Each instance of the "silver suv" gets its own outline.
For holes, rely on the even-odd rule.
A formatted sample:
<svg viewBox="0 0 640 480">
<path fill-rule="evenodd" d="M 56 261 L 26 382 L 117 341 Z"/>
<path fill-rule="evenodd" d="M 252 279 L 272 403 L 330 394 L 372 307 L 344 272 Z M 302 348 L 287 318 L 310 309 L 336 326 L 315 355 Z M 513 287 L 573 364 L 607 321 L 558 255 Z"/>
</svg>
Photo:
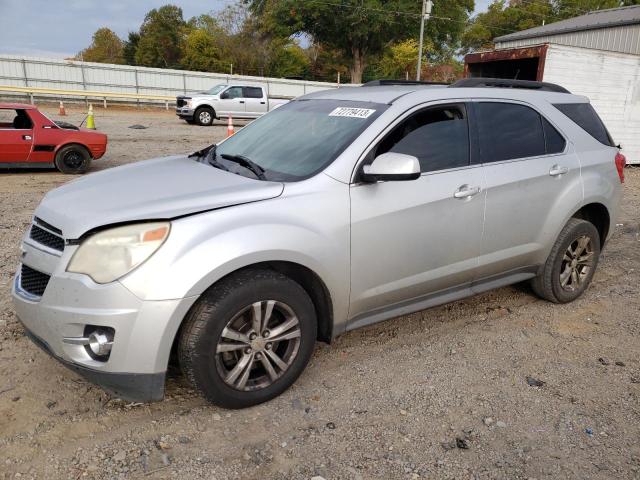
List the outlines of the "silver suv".
<svg viewBox="0 0 640 480">
<path fill-rule="evenodd" d="M 213 403 L 230 408 L 245 407 L 272 399 L 290 386 L 303 371 L 318 340 L 327 342 L 343 332 L 517 282 L 530 280 L 536 294 L 556 304 L 572 301 L 583 293 L 594 275 L 601 249 L 614 228 L 622 188 L 624 159 L 586 98 L 570 94 L 554 84 L 468 79 L 449 86 L 387 84 L 339 89 L 303 96 L 260 118 L 225 141 L 190 155 L 149 160 L 92 174 L 49 192 L 38 207 L 22 245 L 22 258 L 12 290 L 17 314 L 34 342 L 63 363 L 124 399 L 143 401 L 161 400 L 169 359 L 174 351 L 184 374 Z"/>
</svg>

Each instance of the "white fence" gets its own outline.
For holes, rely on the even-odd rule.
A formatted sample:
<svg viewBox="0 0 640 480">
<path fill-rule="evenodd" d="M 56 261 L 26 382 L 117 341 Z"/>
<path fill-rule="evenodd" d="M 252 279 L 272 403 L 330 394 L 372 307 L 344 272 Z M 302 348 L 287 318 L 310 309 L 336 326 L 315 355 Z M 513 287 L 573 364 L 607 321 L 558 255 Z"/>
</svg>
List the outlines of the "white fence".
<svg viewBox="0 0 640 480">
<path fill-rule="evenodd" d="M 6 55 L 0 55 L 0 85 L 22 87 L 46 88 L 64 90 L 80 90 L 160 96 L 171 96 L 193 93 L 206 90 L 217 84 L 239 82 L 250 85 L 262 86 L 266 88 L 270 96 L 291 98 L 316 91 L 339 87 L 336 83 L 319 82 L 199 72 L 74 61 Z"/>
</svg>

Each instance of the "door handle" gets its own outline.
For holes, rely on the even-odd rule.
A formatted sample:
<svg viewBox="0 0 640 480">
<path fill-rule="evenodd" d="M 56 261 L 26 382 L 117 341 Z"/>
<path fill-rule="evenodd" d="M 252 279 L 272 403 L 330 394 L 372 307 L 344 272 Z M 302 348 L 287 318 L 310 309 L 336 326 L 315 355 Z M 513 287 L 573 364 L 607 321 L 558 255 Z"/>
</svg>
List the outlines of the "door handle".
<svg viewBox="0 0 640 480">
<path fill-rule="evenodd" d="M 244 104 L 245 102 L 241 100 L 242 101 L 239 101 L 240 104 Z"/>
<path fill-rule="evenodd" d="M 24 140 L 30 141 L 32 140 L 32 136 L 30 135 L 23 135 L 22 138 Z"/>
<path fill-rule="evenodd" d="M 461 199 L 469 198 L 474 196 L 480 192 L 480 187 L 473 187 L 469 185 L 465 184 L 457 189 L 454 193 L 454 198 Z"/>
<path fill-rule="evenodd" d="M 550 177 L 551 176 L 558 176 L 564 174 L 565 174 L 570 170 L 566 167 L 562 166 L 560 166 L 556 164 L 552 166 L 549 172 Z"/>
<path fill-rule="evenodd" d="M 262 101 L 259 103 L 264 104 L 267 102 Z"/>
</svg>

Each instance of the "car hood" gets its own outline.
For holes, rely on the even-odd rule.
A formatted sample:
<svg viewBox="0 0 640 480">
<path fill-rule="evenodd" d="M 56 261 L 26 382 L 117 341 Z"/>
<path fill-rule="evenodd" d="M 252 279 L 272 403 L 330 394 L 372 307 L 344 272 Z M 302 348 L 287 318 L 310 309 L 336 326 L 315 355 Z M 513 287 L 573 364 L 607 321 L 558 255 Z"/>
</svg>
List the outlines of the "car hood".
<svg viewBox="0 0 640 480">
<path fill-rule="evenodd" d="M 139 162 L 94 173 L 70 182 L 49 192 L 35 211 L 35 216 L 62 230 L 64 238 L 75 239 L 90 230 L 101 226 L 140 220 L 168 219 L 214 209 L 274 198 L 281 194 L 285 185 L 281 183 L 255 180 L 218 169 L 185 156 L 176 156 Z"/>
</svg>

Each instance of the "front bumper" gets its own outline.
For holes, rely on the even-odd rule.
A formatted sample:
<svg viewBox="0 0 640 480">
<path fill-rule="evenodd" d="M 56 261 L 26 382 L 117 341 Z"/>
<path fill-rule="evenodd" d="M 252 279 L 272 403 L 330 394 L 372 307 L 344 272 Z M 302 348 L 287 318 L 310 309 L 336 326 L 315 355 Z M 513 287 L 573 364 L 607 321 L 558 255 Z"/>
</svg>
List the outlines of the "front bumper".
<svg viewBox="0 0 640 480">
<path fill-rule="evenodd" d="M 195 109 L 184 106 L 186 107 L 176 107 L 176 115 L 180 117 L 181 118 L 193 118 L 194 114 L 194 110 Z"/>
<path fill-rule="evenodd" d="M 181 299 L 150 301 L 141 300 L 118 281 L 103 285 L 94 283 L 88 276 L 65 272 L 64 268 L 74 248 L 68 246 L 60 259 L 35 249 L 25 241 L 23 248 L 26 252 L 23 262 L 31 268 L 52 275 L 41 297 L 30 295 L 21 288 L 20 267 L 14 280 L 12 294 L 16 314 L 32 339 L 48 353 L 89 380 L 123 398 L 133 401 L 152 401 L 162 399 L 164 392 L 164 380 L 173 341 L 182 320 L 197 297 L 189 297 Z M 91 356 L 84 345 L 69 343 L 63 339 L 85 337 L 87 328 L 110 327 L 115 330 L 112 349 L 107 361 L 102 361 Z"/>
<path fill-rule="evenodd" d="M 105 390 L 124 400 L 135 402 L 151 402 L 163 400 L 164 394 L 165 372 L 146 374 L 104 372 L 90 369 L 68 361 L 55 355 L 47 343 L 32 333 L 26 327 L 26 336 L 45 352 L 62 363 L 66 367 L 79 374 L 89 381 L 98 385 Z"/>
</svg>

